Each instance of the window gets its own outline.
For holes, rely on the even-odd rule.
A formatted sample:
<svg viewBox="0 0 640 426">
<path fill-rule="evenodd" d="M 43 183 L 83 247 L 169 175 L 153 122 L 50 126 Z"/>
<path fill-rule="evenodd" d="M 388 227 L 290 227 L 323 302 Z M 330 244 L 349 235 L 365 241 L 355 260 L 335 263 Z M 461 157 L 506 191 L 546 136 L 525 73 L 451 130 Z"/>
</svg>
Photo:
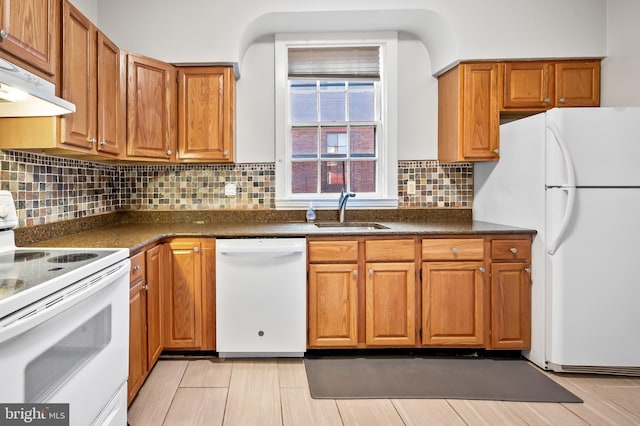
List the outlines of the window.
<svg viewBox="0 0 640 426">
<path fill-rule="evenodd" d="M 310 41 L 311 36 L 300 42 L 294 35 L 276 37 L 276 207 L 281 208 L 302 208 L 311 202 L 317 207 L 336 208 L 338 196 L 342 189 L 358 193 L 349 206 L 359 207 L 397 207 L 397 159 L 395 137 L 395 67 L 384 64 L 396 62 L 395 33 L 379 37 L 364 37 L 358 41 L 343 40 L 338 36 L 328 39 Z"/>
</svg>

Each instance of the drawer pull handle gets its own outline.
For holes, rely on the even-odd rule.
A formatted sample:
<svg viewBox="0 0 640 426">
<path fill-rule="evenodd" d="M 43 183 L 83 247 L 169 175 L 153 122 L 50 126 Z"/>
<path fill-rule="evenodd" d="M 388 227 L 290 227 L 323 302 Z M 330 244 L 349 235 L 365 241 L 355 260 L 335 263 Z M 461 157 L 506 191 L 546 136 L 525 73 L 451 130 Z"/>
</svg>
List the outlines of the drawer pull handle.
<svg viewBox="0 0 640 426">
<path fill-rule="evenodd" d="M 512 247 L 511 249 L 510 247 L 510 252 L 512 252 L 514 254 L 518 253 L 518 249 L 514 247 Z"/>
<path fill-rule="evenodd" d="M 459 253 L 458 252 L 458 248 L 457 247 L 453 247 L 455 248 L 452 248 L 452 252 L 455 254 Z"/>
</svg>

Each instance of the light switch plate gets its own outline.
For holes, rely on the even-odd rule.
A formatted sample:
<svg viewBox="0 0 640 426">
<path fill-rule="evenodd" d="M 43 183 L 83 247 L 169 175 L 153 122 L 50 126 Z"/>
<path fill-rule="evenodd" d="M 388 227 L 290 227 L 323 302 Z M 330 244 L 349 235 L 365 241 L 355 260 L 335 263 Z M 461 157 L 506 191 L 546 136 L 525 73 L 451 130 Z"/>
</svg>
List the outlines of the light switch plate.
<svg viewBox="0 0 640 426">
<path fill-rule="evenodd" d="M 409 181 L 407 181 L 407 194 L 410 195 L 415 195 L 416 191 L 416 185 L 415 181 L 411 180 Z"/>
<path fill-rule="evenodd" d="M 228 197 L 235 197 L 236 195 L 236 184 L 234 183 L 227 183 L 225 186 L 225 196 Z"/>
</svg>

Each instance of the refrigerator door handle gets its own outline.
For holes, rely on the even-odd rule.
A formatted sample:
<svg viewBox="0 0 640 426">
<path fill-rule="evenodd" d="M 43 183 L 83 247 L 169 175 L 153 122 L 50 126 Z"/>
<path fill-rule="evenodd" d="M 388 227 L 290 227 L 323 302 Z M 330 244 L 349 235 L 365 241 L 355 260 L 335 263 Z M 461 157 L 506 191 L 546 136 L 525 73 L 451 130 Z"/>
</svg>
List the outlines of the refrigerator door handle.
<svg viewBox="0 0 640 426">
<path fill-rule="evenodd" d="M 563 187 L 576 187 L 576 174 L 572 159 L 566 144 L 563 139 L 562 135 L 558 127 L 555 122 L 549 120 L 547 124 L 547 128 L 551 131 L 557 144 L 560 149 L 565 168 L 567 179 L 566 183 Z"/>
<path fill-rule="evenodd" d="M 562 239 L 568 228 L 572 217 L 575 203 L 576 187 L 569 187 L 567 188 L 561 188 L 568 194 L 567 202 L 560 227 L 555 237 L 552 241 L 552 243 L 548 246 L 547 251 L 549 255 L 554 255 L 557 250 L 562 242 Z"/>
<path fill-rule="evenodd" d="M 560 149 L 564 162 L 567 179 L 567 184 L 562 189 L 567 192 L 568 197 L 567 202 L 560 227 L 555 237 L 547 248 L 547 252 L 552 255 L 557 251 L 568 228 L 572 217 L 575 203 L 576 189 L 576 178 L 575 169 L 567 147 L 563 140 L 562 136 L 555 122 L 549 121 L 546 126 L 552 133 Z"/>
</svg>

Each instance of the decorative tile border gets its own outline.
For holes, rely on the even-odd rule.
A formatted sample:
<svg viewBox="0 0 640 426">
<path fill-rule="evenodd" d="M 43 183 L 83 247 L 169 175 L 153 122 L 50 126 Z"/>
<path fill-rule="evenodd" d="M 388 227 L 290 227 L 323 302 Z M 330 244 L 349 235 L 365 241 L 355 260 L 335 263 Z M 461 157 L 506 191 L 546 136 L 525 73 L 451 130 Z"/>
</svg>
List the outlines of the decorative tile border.
<svg viewBox="0 0 640 426">
<path fill-rule="evenodd" d="M 204 210 L 275 210 L 275 165 L 271 163 L 216 165 L 112 165 L 17 151 L 2 151 L 0 155 L 0 189 L 11 191 L 16 199 L 20 227 L 61 221 L 123 210 L 141 211 Z M 473 195 L 473 169 L 470 163 L 441 164 L 436 161 L 400 161 L 398 168 L 398 186 L 399 208 L 471 208 Z M 238 194 L 234 197 L 225 197 L 224 192 L 225 183 L 236 183 Z M 415 181 L 416 193 L 411 195 L 407 193 L 407 181 Z"/>
</svg>

